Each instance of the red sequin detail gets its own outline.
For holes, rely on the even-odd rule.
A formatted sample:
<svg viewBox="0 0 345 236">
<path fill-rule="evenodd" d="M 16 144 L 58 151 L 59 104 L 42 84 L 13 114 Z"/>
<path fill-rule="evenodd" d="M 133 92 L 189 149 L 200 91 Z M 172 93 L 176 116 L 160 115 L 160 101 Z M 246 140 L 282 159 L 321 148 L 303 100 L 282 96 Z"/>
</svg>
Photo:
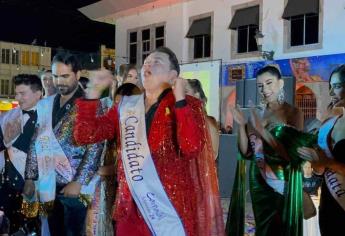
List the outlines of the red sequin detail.
<svg viewBox="0 0 345 236">
<path fill-rule="evenodd" d="M 175 99 L 171 92 L 162 99 L 156 112 L 148 136 L 148 141 L 152 157 L 164 188 L 167 194 L 182 220 L 188 235 L 196 235 L 196 194 L 198 194 L 195 189 L 190 174 L 189 164 L 190 160 L 198 156 L 204 144 L 203 129 L 205 128 L 202 116 L 201 103 L 197 100 L 187 96 L 187 106 L 180 108 L 175 108 Z M 104 116 L 96 118 L 95 113 L 97 105 L 95 101 L 77 100 L 78 112 L 76 124 L 74 132 L 75 138 L 79 143 L 87 143 L 100 141 L 106 138 L 108 139 L 113 137 L 116 130 L 117 138 L 119 142 L 118 129 L 118 116 L 117 109 L 113 108 Z M 116 208 L 114 217 L 118 223 L 125 222 L 131 219 L 131 214 L 137 214 L 141 220 L 142 224 L 146 225 L 140 214 L 137 210 L 133 212 L 133 207 L 136 208 L 127 185 L 122 165 L 121 158 L 118 158 L 117 174 L 118 178 L 118 186 L 116 198 Z"/>
</svg>

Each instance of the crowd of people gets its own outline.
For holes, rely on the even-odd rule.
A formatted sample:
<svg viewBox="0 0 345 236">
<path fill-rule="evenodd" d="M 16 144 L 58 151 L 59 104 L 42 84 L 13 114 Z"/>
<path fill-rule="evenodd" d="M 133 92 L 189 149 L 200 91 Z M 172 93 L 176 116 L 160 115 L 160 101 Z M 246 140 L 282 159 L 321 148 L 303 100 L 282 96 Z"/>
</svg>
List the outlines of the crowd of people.
<svg viewBox="0 0 345 236">
<path fill-rule="evenodd" d="M 40 78 L 36 75 L 20 74 L 13 78 L 18 106 L 0 116 L 0 235 L 116 235 L 120 236 L 161 235 L 219 236 L 226 235 L 219 191 L 216 163 L 218 154 L 220 129 L 215 119 L 207 114 L 205 107 L 207 100 L 199 80 L 195 79 L 186 80 L 180 77 L 180 68 L 175 54 L 167 47 L 156 48 L 146 57 L 139 73 L 134 65 L 121 65 L 116 76 L 104 68 L 89 71 L 89 78 L 81 77 L 81 66 L 76 56 L 69 53 L 60 53 L 54 56 L 51 70 L 43 71 Z M 258 91 L 262 99 L 259 108 L 253 108 L 248 120 L 239 106 L 232 108 L 233 117 L 239 126 L 238 143 L 241 158 L 250 161 L 249 182 L 255 221 L 255 235 L 260 236 L 283 235 L 296 236 L 303 235 L 303 220 L 308 218 L 304 205 L 303 191 L 311 195 L 318 195 L 318 188 L 321 184 L 321 195 L 319 213 L 321 235 L 336 235 L 337 227 L 345 222 L 345 166 L 343 145 L 345 138 L 345 64 L 332 71 L 329 82 L 332 100 L 328 108 L 328 116 L 315 133 L 306 133 L 303 129 L 303 114 L 300 109 L 287 103 L 284 96 L 284 81 L 278 68 L 269 64 L 256 73 Z"/>
</svg>

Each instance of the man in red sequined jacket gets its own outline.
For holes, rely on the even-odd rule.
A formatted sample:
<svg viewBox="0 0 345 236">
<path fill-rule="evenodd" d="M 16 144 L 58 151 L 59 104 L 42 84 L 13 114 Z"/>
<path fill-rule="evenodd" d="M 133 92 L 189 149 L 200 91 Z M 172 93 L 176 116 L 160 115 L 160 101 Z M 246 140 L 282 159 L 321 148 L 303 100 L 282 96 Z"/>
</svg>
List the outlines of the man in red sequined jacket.
<svg viewBox="0 0 345 236">
<path fill-rule="evenodd" d="M 156 171 L 166 194 L 181 223 L 185 235 L 197 235 L 197 194 L 201 194 L 201 189 L 193 178 L 190 169 L 190 162 L 199 156 L 205 144 L 205 124 L 200 101 L 194 98 L 185 95 L 185 81 L 178 77 L 180 70 L 175 54 L 169 49 L 164 47 L 155 50 L 147 57 L 141 70 L 143 85 L 145 89 L 144 101 L 142 106 L 146 127 L 144 127 L 148 145 Z M 101 70 L 96 72 L 88 87 L 86 99 L 77 100 L 78 111 L 76 124 L 74 130 L 74 136 L 78 143 L 82 144 L 93 143 L 116 137 L 118 142 L 128 140 L 120 136 L 127 130 L 121 128 L 124 122 L 120 122 L 120 107 L 114 106 L 106 115 L 96 117 L 96 111 L 102 90 L 109 85 L 110 81 Z M 126 164 L 124 164 L 124 145 L 119 150 L 117 169 L 118 183 L 116 206 L 114 217 L 116 221 L 116 235 L 120 236 L 125 235 L 148 235 L 155 234 L 154 222 L 145 219 L 145 214 L 138 205 L 142 205 L 133 198 L 133 192 L 136 196 L 135 190 L 131 189 L 132 183 L 128 184 L 126 177 Z M 136 171 L 139 176 L 143 170 L 137 167 Z M 168 235 L 176 235 L 173 229 Z"/>
</svg>

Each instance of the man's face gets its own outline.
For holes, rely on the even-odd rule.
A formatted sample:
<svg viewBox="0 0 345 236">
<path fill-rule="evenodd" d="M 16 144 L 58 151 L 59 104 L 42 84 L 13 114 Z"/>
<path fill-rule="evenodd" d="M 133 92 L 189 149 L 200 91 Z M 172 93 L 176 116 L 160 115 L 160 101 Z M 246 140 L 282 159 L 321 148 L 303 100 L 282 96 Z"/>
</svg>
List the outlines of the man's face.
<svg viewBox="0 0 345 236">
<path fill-rule="evenodd" d="M 62 95 L 66 95 L 70 94 L 77 88 L 78 84 L 78 80 L 80 76 L 80 73 L 73 73 L 71 65 L 67 65 L 62 63 L 57 62 L 59 63 L 54 63 L 52 66 L 52 70 L 54 86 L 57 88 L 58 92 Z"/>
<path fill-rule="evenodd" d="M 24 110 L 29 110 L 36 105 L 36 104 L 40 99 L 42 95 L 42 92 L 38 90 L 39 91 L 33 91 L 30 86 L 31 85 L 20 84 L 22 85 L 17 85 L 15 88 L 15 94 L 16 94 L 15 98 L 18 102 L 21 109 Z"/>
<path fill-rule="evenodd" d="M 176 76 L 176 71 L 170 69 L 170 63 L 168 55 L 164 53 L 158 52 L 154 52 L 149 55 L 145 60 L 141 70 L 142 79 L 143 85 L 145 89 L 153 90 L 169 83 L 170 83 L 174 76 Z"/>
</svg>

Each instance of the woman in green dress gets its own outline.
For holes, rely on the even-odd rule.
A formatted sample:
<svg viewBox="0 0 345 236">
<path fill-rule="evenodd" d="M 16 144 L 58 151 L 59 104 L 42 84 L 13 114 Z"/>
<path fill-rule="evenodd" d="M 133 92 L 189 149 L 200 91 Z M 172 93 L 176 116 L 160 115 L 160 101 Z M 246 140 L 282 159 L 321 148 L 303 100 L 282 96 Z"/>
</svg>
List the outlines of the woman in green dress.
<svg viewBox="0 0 345 236">
<path fill-rule="evenodd" d="M 302 235 L 302 221 L 303 217 L 302 202 L 302 179 L 300 165 L 301 161 L 297 156 L 296 147 L 309 138 L 292 138 L 300 135 L 300 131 L 303 127 L 303 113 L 297 108 L 292 106 L 284 101 L 284 94 L 283 92 L 284 82 L 278 69 L 273 66 L 266 66 L 258 71 L 257 76 L 257 87 L 262 99 L 262 107 L 259 118 L 253 110 L 251 113 L 251 124 L 248 124 L 243 113 L 238 107 L 233 109 L 234 120 L 239 124 L 239 149 L 243 157 L 251 160 L 250 177 L 249 177 L 251 197 L 255 220 L 257 236 Z"/>
</svg>

